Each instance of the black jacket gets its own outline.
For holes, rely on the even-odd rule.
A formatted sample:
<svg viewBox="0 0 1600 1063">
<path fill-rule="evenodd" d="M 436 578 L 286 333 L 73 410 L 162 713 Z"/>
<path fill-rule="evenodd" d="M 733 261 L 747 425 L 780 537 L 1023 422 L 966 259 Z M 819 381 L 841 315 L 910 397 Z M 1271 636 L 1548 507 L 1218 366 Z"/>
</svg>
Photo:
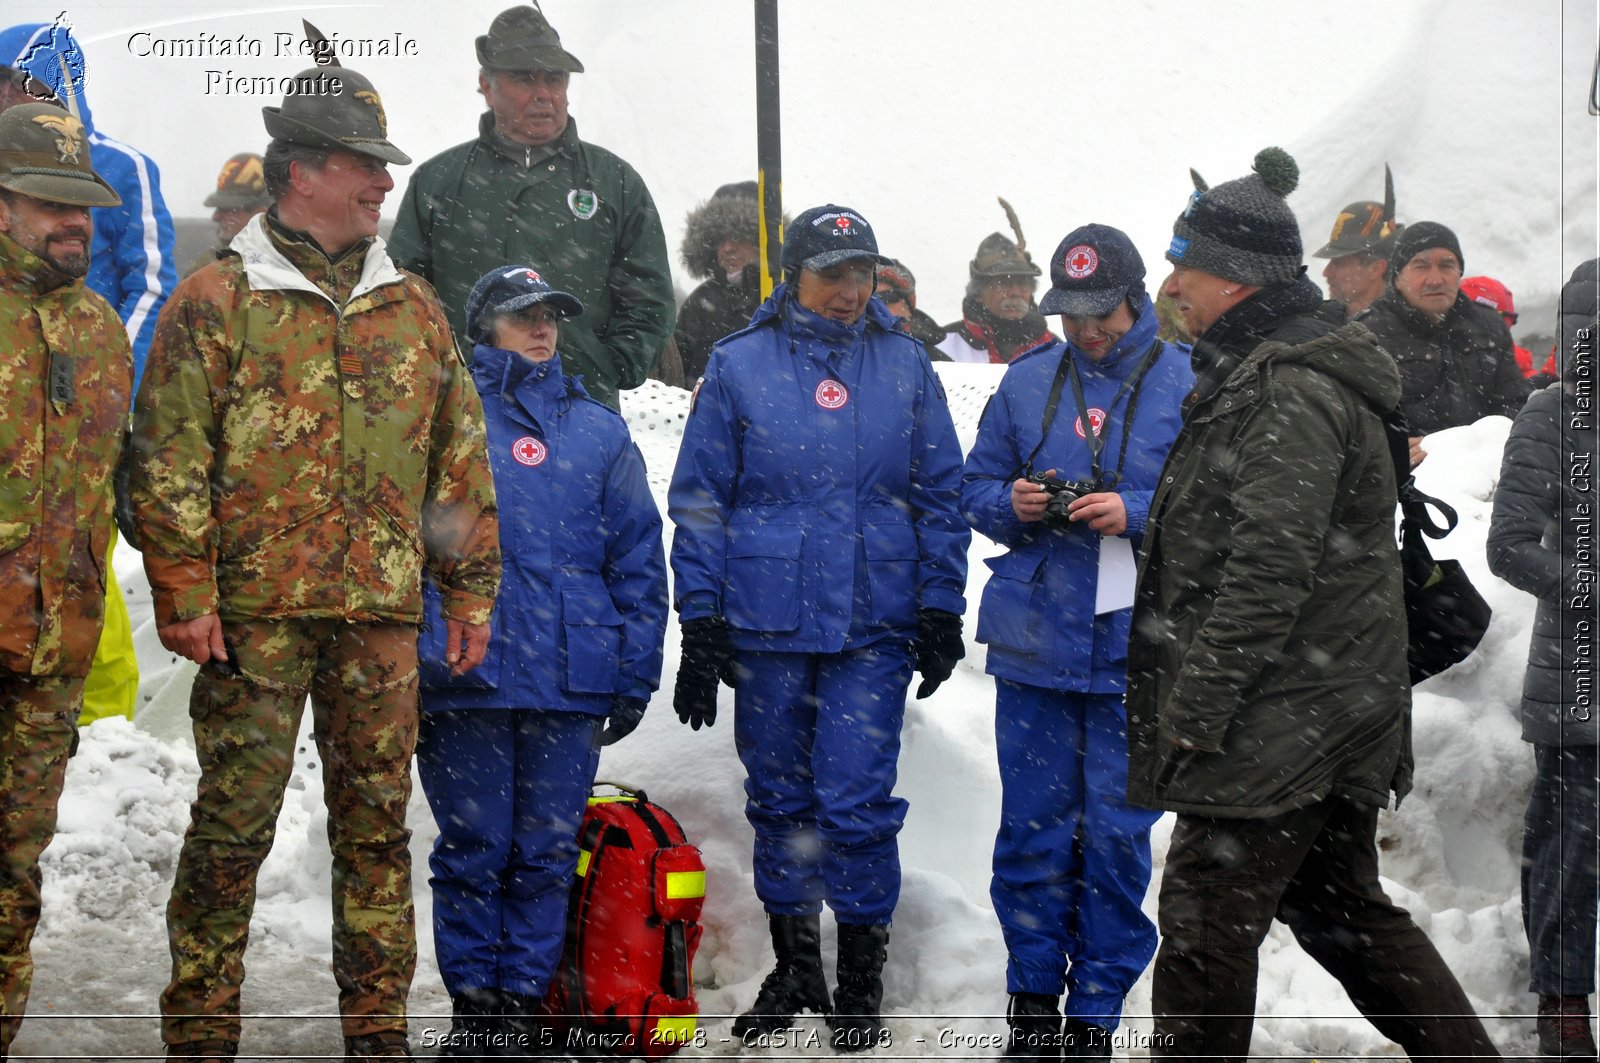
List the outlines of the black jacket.
<svg viewBox="0 0 1600 1063">
<path fill-rule="evenodd" d="M 1595 487 L 1596 423 L 1592 405 L 1585 410 L 1558 383 L 1535 393 L 1516 419 L 1505 447 L 1487 543 L 1490 571 L 1539 598 L 1521 704 L 1523 739 L 1540 744 L 1574 743 L 1589 745 L 1600 743 L 1596 713 L 1593 656 L 1585 662 L 1577 650 L 1584 644 L 1594 650 L 1596 493 Z"/>
<path fill-rule="evenodd" d="M 1437 323 L 1408 304 L 1392 287 L 1355 319 L 1371 330 L 1400 367 L 1402 386 L 1400 411 L 1419 436 L 1470 423 L 1491 415 L 1514 417 L 1532 390 L 1516 363 L 1510 332 L 1496 312 L 1459 295 L 1443 322 Z"/>
<path fill-rule="evenodd" d="M 691 388 L 704 372 L 712 349 L 716 342 L 748 325 L 752 315 L 761 302 L 758 267 L 752 265 L 742 271 L 739 283 L 734 284 L 719 276 L 707 280 L 692 291 L 679 309 L 675 338 L 682 361 L 684 387 Z"/>
</svg>

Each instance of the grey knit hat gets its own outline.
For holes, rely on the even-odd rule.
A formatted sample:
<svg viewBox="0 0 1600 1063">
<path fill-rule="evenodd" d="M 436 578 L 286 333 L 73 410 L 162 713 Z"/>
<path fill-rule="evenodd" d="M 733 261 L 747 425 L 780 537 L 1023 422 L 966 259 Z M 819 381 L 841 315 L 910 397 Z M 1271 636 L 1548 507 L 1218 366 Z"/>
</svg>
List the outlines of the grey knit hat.
<svg viewBox="0 0 1600 1063">
<path fill-rule="evenodd" d="M 1256 155 L 1250 175 L 1211 187 L 1191 169 L 1195 190 L 1185 211 L 1175 220 L 1173 240 L 1165 256 L 1174 264 L 1249 285 L 1262 286 L 1292 281 L 1301 273 L 1303 248 L 1298 222 L 1284 199 L 1298 184 L 1298 165 L 1282 148 L 1268 146 Z"/>
</svg>

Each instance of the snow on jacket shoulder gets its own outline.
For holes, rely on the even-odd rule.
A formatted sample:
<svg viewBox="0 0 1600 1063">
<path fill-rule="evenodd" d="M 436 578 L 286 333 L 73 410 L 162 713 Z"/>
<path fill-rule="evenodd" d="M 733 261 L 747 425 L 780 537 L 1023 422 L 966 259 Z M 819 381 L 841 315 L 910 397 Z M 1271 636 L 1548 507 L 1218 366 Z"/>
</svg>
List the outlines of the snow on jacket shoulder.
<svg viewBox="0 0 1600 1063">
<path fill-rule="evenodd" d="M 668 606 L 661 519 L 648 485 L 644 461 L 619 414 L 588 396 L 573 378 L 563 376 L 560 356 L 538 365 L 497 347 L 478 345 L 471 368 L 486 412 L 489 457 L 500 514 L 500 541 L 504 570 L 491 624 L 491 643 L 484 664 L 460 677 L 449 677 L 438 592 L 429 584 L 419 649 L 425 709 L 523 707 L 605 714 L 614 694 L 648 699 L 659 683 Z"/>
<path fill-rule="evenodd" d="M 856 326 L 845 326 L 800 309 L 780 284 L 747 327 L 716 346 L 691 408 L 670 488 L 670 511 L 676 529 L 671 554 L 677 607 L 683 620 L 719 613 L 727 618 L 739 648 L 791 652 L 837 652 L 887 636 L 910 637 L 919 606 L 962 614 L 969 532 L 958 511 L 961 455 L 944 393 L 919 342 L 894 329 L 894 318 L 874 299 Z"/>
<path fill-rule="evenodd" d="M 1521 704 L 1523 738 L 1536 744 L 1600 744 L 1600 725 L 1593 704 L 1593 691 L 1580 689 L 1580 677 L 1566 640 L 1595 616 L 1595 565 L 1578 557 L 1586 538 L 1592 560 L 1596 517 L 1596 494 L 1592 472 L 1574 477 L 1572 463 L 1577 455 L 1593 455 L 1595 420 L 1591 408 L 1585 413 L 1559 383 L 1535 393 L 1517 417 L 1505 446 L 1486 547 L 1491 572 L 1538 599 Z"/>
<path fill-rule="evenodd" d="M 988 645 L 987 672 L 1006 679 L 1052 689 L 1115 694 L 1124 690 L 1130 608 L 1095 614 L 1103 537 L 1081 526 L 1061 531 L 1018 521 L 1011 504 L 1011 485 L 1019 476 L 1055 469 L 1059 479 L 1092 481 L 1091 459 L 1070 379 L 1063 378 L 1057 407 L 1046 434 L 1044 412 L 1053 381 L 1067 356 L 1076 362 L 1091 421 L 1101 427 L 1103 474 L 1121 473 L 1115 487 L 1127 509 L 1128 527 L 1124 534 L 1136 549 L 1162 465 L 1181 424 L 1181 403 L 1194 382 L 1187 349 L 1158 341 L 1154 306 L 1147 301 L 1133 328 L 1097 363 L 1059 340 L 1013 360 L 985 411 L 963 473 L 962 511 L 971 526 L 1010 549 L 986 561 L 992 573 L 984 590 L 976 638 Z"/>
<path fill-rule="evenodd" d="M 1214 816 L 1267 817 L 1338 795 L 1379 806 L 1410 789 L 1409 689 L 1400 562 L 1394 530 L 1395 475 L 1379 409 L 1392 409 L 1399 396 L 1399 371 L 1363 326 L 1352 324 L 1333 330 L 1311 318 L 1321 295 L 1305 281 L 1264 291 L 1228 313 L 1245 326 L 1228 332 L 1234 342 L 1217 344 L 1221 320 L 1197 344 L 1197 390 L 1151 503 L 1129 646 L 1130 801 L 1149 807 Z M 1272 341 L 1295 323 L 1315 338 Z"/>
</svg>

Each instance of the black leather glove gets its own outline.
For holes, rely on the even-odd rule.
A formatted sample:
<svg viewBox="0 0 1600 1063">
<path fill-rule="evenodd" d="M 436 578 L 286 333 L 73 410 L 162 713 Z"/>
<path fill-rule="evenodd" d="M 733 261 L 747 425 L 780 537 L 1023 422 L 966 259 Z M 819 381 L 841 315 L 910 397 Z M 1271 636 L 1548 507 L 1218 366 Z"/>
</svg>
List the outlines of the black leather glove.
<svg viewBox="0 0 1600 1063">
<path fill-rule="evenodd" d="M 724 682 L 731 687 L 736 685 L 734 673 L 734 651 L 724 618 L 719 615 L 683 621 L 681 625 L 682 643 L 680 663 L 674 689 L 673 706 L 680 720 L 695 730 L 713 725 L 716 717 L 718 681 Z"/>
<path fill-rule="evenodd" d="M 918 611 L 918 633 L 912 644 L 916 669 L 923 677 L 915 695 L 918 700 L 928 697 L 952 674 L 955 664 L 965 656 L 965 646 L 962 636 L 962 617 L 943 610 L 924 608 Z"/>
<path fill-rule="evenodd" d="M 601 746 L 611 745 L 632 733 L 638 726 L 646 710 L 647 700 L 639 698 L 619 695 L 614 697 L 599 742 Z"/>
</svg>

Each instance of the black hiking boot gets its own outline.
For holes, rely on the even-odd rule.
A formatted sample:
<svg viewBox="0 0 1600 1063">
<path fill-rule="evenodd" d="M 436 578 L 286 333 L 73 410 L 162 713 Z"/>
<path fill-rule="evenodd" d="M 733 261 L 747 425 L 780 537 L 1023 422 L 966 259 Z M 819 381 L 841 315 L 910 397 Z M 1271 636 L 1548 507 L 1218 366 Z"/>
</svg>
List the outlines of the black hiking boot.
<svg viewBox="0 0 1600 1063">
<path fill-rule="evenodd" d="M 1578 1060 L 1593 1063 L 1597 1057 L 1597 1047 L 1590 1026 L 1590 1015 L 1587 996 L 1540 995 L 1536 1022 L 1541 1056 L 1553 1060 Z"/>
<path fill-rule="evenodd" d="M 855 1052 L 874 1048 L 887 1043 L 886 1032 L 880 1016 L 882 996 L 882 974 L 890 931 L 888 925 L 864 926 L 840 924 L 838 930 L 837 984 L 832 1015 L 829 1022 L 834 1050 L 841 1052 Z"/>
<path fill-rule="evenodd" d="M 1060 1060 L 1062 1041 L 1062 1017 L 1057 997 L 1030 993 L 1014 993 L 1009 997 L 1007 1020 L 1009 1037 L 1002 1058 L 1038 1063 Z"/>
<path fill-rule="evenodd" d="M 733 1033 L 743 1041 L 789 1027 L 798 1013 L 805 1010 L 824 1016 L 829 1012 L 829 997 L 822 966 L 820 947 L 820 917 L 816 915 L 802 916 L 769 915 L 769 924 L 776 965 L 764 980 L 752 1008 L 734 1019 Z"/>
<path fill-rule="evenodd" d="M 1108 1060 L 1112 1059 L 1112 1033 L 1105 1028 L 1073 1017 L 1067 1017 L 1064 1022 L 1062 1055 L 1064 1059 Z"/>
</svg>

